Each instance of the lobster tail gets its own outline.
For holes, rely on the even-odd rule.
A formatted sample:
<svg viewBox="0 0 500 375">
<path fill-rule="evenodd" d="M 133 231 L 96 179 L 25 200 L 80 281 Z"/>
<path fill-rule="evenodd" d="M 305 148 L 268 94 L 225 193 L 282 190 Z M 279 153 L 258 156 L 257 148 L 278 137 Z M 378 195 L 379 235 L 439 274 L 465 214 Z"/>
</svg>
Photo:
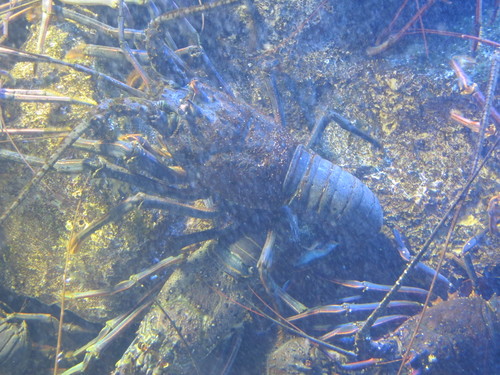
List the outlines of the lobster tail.
<svg viewBox="0 0 500 375">
<path fill-rule="evenodd" d="M 327 221 L 331 226 L 341 228 L 353 233 L 363 235 L 379 233 L 383 222 L 383 213 L 379 201 L 372 191 L 356 177 L 313 152 L 308 150 L 300 144 L 295 151 L 283 184 L 283 190 L 289 206 L 300 215 L 313 215 L 313 220 L 321 218 Z"/>
</svg>

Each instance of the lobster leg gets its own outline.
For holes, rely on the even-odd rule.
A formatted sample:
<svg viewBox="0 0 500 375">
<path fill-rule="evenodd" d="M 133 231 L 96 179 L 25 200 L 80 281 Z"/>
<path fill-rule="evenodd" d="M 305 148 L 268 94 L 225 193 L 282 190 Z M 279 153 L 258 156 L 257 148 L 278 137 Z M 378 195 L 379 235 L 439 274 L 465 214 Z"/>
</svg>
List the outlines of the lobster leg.
<svg viewBox="0 0 500 375">
<path fill-rule="evenodd" d="M 306 249 L 306 251 L 299 258 L 295 263 L 294 266 L 299 268 L 304 267 L 309 264 L 328 255 L 338 246 L 338 242 L 329 242 L 327 243 L 318 243 L 314 244 L 311 248 Z"/>
<path fill-rule="evenodd" d="M 54 5 L 53 7 L 54 13 L 58 16 L 74 21 L 86 26 L 91 27 L 100 32 L 109 36 L 117 38 L 119 32 L 118 28 L 113 27 L 101 22 L 97 20 L 84 15 L 62 6 Z M 144 31 L 126 28 L 124 28 L 123 32 L 125 40 L 145 40 L 145 35 Z"/>
<path fill-rule="evenodd" d="M 171 210 L 177 214 L 187 216 L 205 219 L 214 219 L 221 215 L 217 210 L 197 207 L 192 205 L 181 203 L 171 198 L 161 198 L 141 193 L 136 194 L 136 195 L 125 200 L 110 210 L 107 214 L 91 223 L 88 227 L 73 236 L 70 241 L 69 248 L 74 252 L 87 237 L 108 223 L 118 220 L 131 211 L 136 208 L 147 209 L 164 209 Z"/>
<path fill-rule="evenodd" d="M 269 294 L 271 293 L 275 284 L 270 275 L 270 270 L 272 267 L 274 255 L 273 247 L 275 242 L 276 236 L 273 230 L 268 231 L 266 240 L 263 247 L 262 246 L 262 251 L 258 261 L 257 266 L 262 284 L 263 284 Z"/>
<path fill-rule="evenodd" d="M 96 102 L 91 99 L 79 98 L 75 98 L 63 96 L 53 92 L 45 90 L 35 90 L 13 89 L 0 89 L 0 101 L 12 101 L 33 102 L 54 103 L 77 104 L 93 106 L 97 104 Z"/>
<path fill-rule="evenodd" d="M 166 180 L 172 183 L 176 183 L 184 180 L 185 174 L 183 170 L 178 168 L 165 166 L 158 158 L 158 155 L 154 155 L 151 151 L 146 150 L 140 143 L 135 141 L 131 142 L 122 141 L 118 141 L 110 143 L 101 141 L 80 139 L 73 144 L 73 147 L 87 151 L 96 153 L 100 155 L 123 159 L 128 166 L 131 166 L 132 171 L 137 171 L 146 172 L 150 174 L 154 177 L 161 180 Z"/>
<path fill-rule="evenodd" d="M 14 49 L 0 46 L 0 56 L 14 59 L 17 61 L 40 63 L 39 62 L 51 63 L 70 67 L 80 72 L 86 73 L 96 78 L 100 78 L 116 87 L 121 89 L 135 97 L 142 98 L 146 96 L 143 92 L 127 85 L 122 82 L 107 75 L 99 72 L 95 70 L 79 64 L 75 64 L 47 56 L 42 54 L 38 54 L 21 51 Z"/>
<path fill-rule="evenodd" d="M 270 230 L 268 233 L 265 243 L 262 247 L 262 251 L 259 259 L 257 263 L 257 267 L 261 281 L 265 288 L 268 294 L 280 298 L 282 301 L 296 312 L 300 313 L 308 308 L 280 288 L 274 280 L 271 274 L 272 263 L 273 263 L 275 235 L 274 231 Z"/>
<path fill-rule="evenodd" d="M 39 170 L 35 174 L 31 180 L 21 191 L 15 199 L 0 216 L 0 225 L 8 218 L 10 214 L 25 198 L 33 186 L 39 183 L 47 173 L 60 158 L 64 151 L 69 147 L 93 124 L 99 123 L 103 118 L 100 114 L 109 109 L 109 105 L 113 106 L 113 102 L 106 101 L 95 107 L 91 117 L 87 120 L 83 121 L 73 129 L 61 143 L 56 150 Z M 138 94 L 138 98 L 145 96 L 142 92 L 126 85 L 108 76 L 104 75 L 86 67 L 76 64 L 72 64 L 56 59 L 44 55 L 27 53 L 3 47 L 0 47 L 0 55 L 11 57 L 23 61 L 56 63 L 62 65 L 71 67 L 77 70 L 89 73 L 104 78 L 109 82 L 116 84 L 122 88 L 127 88 Z M 150 107 L 154 106 L 152 102 L 144 101 L 143 104 Z M 153 110 L 153 114 L 158 112 Z"/>
<path fill-rule="evenodd" d="M 132 173 L 121 167 L 100 158 L 87 158 L 83 159 L 61 159 L 55 163 L 52 169 L 59 173 L 77 174 L 85 172 L 90 172 L 93 178 L 108 178 L 124 182 L 132 186 L 140 187 L 142 191 L 148 194 L 154 194 L 184 200 L 190 200 L 198 198 L 199 194 L 188 187 L 183 188 L 167 185 L 163 182 L 140 174 Z M 45 162 L 42 158 L 24 155 L 23 157 L 16 152 L 0 149 L 0 159 L 12 161 L 24 164 L 26 160 L 31 166 L 43 166 Z"/>
<path fill-rule="evenodd" d="M 443 275 L 440 273 L 438 273 L 433 269 L 422 262 L 418 262 L 415 268 L 417 270 L 428 276 L 432 279 L 437 273 L 437 281 L 444 285 L 448 289 L 452 287 L 452 283 Z M 400 256 L 407 262 L 411 261 L 412 257 L 408 249 L 403 241 L 401 234 L 395 229 L 393 229 L 394 239 L 395 239 Z"/>
<path fill-rule="evenodd" d="M 66 58 L 69 59 L 82 55 L 96 57 L 108 60 L 117 61 L 123 61 L 123 51 L 116 47 L 88 44 L 83 44 L 79 45 L 71 50 L 66 54 Z M 131 51 L 135 58 L 142 64 L 149 64 L 149 57 L 145 50 L 132 49 Z"/>
<path fill-rule="evenodd" d="M 360 321 L 358 322 L 352 322 L 344 324 L 338 326 L 333 330 L 327 333 L 320 337 L 320 340 L 325 341 L 329 339 L 337 336 L 348 335 L 352 335 L 356 333 L 360 330 L 364 323 L 364 321 Z M 394 321 L 407 320 L 409 316 L 405 315 L 390 315 L 377 318 L 373 326 L 378 326 L 389 323 Z"/>
<path fill-rule="evenodd" d="M 113 340 L 133 323 L 137 317 L 141 315 L 153 302 L 153 299 L 150 292 L 147 298 L 131 311 L 107 322 L 105 326 L 96 338 L 85 345 L 76 351 L 73 356 L 77 356 L 81 353 L 86 352 L 82 362 L 72 367 L 64 372 L 63 375 L 71 375 L 85 372 L 89 365 L 98 358 L 101 353 Z"/>
<path fill-rule="evenodd" d="M 141 66 L 129 47 L 128 43 L 125 39 L 124 34 L 124 16 L 123 14 L 125 5 L 123 0 L 119 0 L 118 4 L 118 38 L 120 47 L 123 51 L 126 58 L 131 63 L 135 70 L 141 77 L 144 84 L 148 90 L 151 88 L 151 80 L 149 76 L 146 72 Z"/>
<path fill-rule="evenodd" d="M 83 292 L 66 293 L 65 296 L 68 299 L 77 299 L 104 296 L 109 296 L 129 289 L 145 278 L 162 270 L 168 267 L 178 264 L 184 260 L 185 256 L 181 254 L 174 257 L 172 256 L 164 259 L 152 266 L 134 275 L 130 276 L 130 278 L 121 282 L 110 288 L 101 289 Z"/>
<path fill-rule="evenodd" d="M 351 288 L 360 289 L 364 292 L 368 291 L 387 292 L 393 287 L 389 285 L 376 284 L 367 281 L 347 280 L 342 280 L 330 279 L 331 282 Z M 427 290 L 415 287 L 402 286 L 398 291 L 400 293 L 404 293 L 417 295 L 425 297 L 428 293 Z"/>
<path fill-rule="evenodd" d="M 153 289 L 133 310 L 109 321 L 106 324 L 97 337 L 79 349 L 72 353 L 72 357 L 76 357 L 85 352 L 84 360 L 62 374 L 69 375 L 84 372 L 93 361 L 98 358 L 101 352 L 110 344 L 112 340 L 124 330 L 146 309 L 152 304 L 154 300 L 151 296 L 155 295 Z M 166 268 L 181 263 L 186 260 L 186 253 L 166 258 L 149 268 L 110 288 L 85 292 L 67 293 L 65 297 L 68 299 L 90 298 L 99 296 L 110 295 L 121 292 L 130 288 L 136 284 L 141 280 Z M 205 231 L 189 234 L 175 241 L 177 248 L 212 239 L 221 235 L 227 230 L 207 230 Z M 161 287 L 162 283 L 157 283 L 157 287 Z M 230 227 L 227 231 L 233 231 Z"/>
<path fill-rule="evenodd" d="M 330 109 L 315 125 L 312 131 L 308 142 L 307 143 L 307 147 L 311 147 L 316 141 L 329 123 L 333 121 L 337 123 L 342 128 L 367 141 L 372 144 L 377 148 L 381 149 L 382 147 L 380 143 L 375 139 L 365 132 L 358 128 L 347 119 L 338 113 Z"/>
<path fill-rule="evenodd" d="M 339 305 L 328 305 L 311 308 L 307 310 L 302 313 L 287 318 L 287 321 L 292 321 L 311 316 L 319 314 L 346 314 L 358 312 L 363 311 L 371 311 L 375 309 L 378 305 L 378 303 L 374 303 L 354 304 L 350 304 L 346 303 Z M 411 301 L 391 301 L 388 306 L 390 308 L 421 308 L 422 304 L 417 302 Z"/>
</svg>

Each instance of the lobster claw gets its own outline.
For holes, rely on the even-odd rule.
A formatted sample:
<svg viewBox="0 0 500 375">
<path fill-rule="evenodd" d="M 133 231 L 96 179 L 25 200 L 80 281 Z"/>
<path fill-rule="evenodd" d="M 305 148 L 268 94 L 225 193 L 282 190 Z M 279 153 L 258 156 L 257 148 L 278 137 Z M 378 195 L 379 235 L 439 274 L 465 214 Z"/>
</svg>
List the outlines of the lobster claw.
<svg viewBox="0 0 500 375">
<path fill-rule="evenodd" d="M 303 145 L 299 145 L 295 151 L 283 184 L 283 191 L 287 200 L 287 204 L 297 213 L 304 213 L 306 220 L 315 220 L 320 219 L 335 228 L 340 227 L 358 235 L 369 235 L 379 233 L 383 223 L 383 211 L 377 198 L 371 190 L 356 177 L 313 152 L 306 149 Z"/>
</svg>

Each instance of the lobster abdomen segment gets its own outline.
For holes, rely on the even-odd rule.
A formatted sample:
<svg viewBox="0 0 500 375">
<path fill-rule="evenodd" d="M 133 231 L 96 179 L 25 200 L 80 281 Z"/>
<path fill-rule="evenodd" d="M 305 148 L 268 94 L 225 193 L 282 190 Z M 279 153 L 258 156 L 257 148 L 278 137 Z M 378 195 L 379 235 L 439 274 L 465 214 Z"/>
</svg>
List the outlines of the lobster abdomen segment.
<svg viewBox="0 0 500 375">
<path fill-rule="evenodd" d="M 383 211 L 377 198 L 369 188 L 356 177 L 313 152 L 308 150 L 300 144 L 295 151 L 283 184 L 283 190 L 289 206 L 301 216 L 305 216 L 310 220 L 320 219 L 325 221 L 333 227 L 342 227 L 356 234 L 374 234 L 380 231 L 383 221 Z"/>
</svg>

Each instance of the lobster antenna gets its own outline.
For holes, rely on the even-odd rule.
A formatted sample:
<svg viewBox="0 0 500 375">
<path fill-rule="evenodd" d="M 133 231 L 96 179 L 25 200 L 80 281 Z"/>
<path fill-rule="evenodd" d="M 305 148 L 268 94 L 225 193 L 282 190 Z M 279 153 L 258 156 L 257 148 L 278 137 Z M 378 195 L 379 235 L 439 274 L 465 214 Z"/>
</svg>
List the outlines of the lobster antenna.
<svg viewBox="0 0 500 375">
<path fill-rule="evenodd" d="M 81 208 L 82 203 L 83 195 L 79 198 L 73 219 L 73 223 L 66 250 L 65 257 L 65 261 L 62 278 L 62 282 L 60 307 L 59 322 L 57 335 L 57 339 L 54 363 L 54 368 L 53 375 L 57 375 L 58 372 L 59 354 L 61 350 L 62 340 L 62 331 L 65 306 L 66 284 L 67 275 L 71 257 L 74 253 L 74 249 L 71 245 L 77 221 L 77 218 Z M 86 185 L 91 177 L 90 174 L 86 180 L 84 185 Z"/>
<path fill-rule="evenodd" d="M 181 340 L 186 349 L 191 360 L 195 368 L 196 372 L 197 375 L 200 375 L 201 373 L 197 363 L 192 354 L 192 351 L 189 345 L 186 341 L 184 336 L 177 326 L 174 321 L 169 315 L 165 309 L 156 301 L 154 301 L 154 303 L 162 312 L 169 321 L 172 326 Z"/>
<path fill-rule="evenodd" d="M 435 273 L 432 279 L 428 295 L 427 293 L 426 299 L 423 305 L 422 310 L 419 315 L 417 323 L 412 333 L 410 341 L 403 354 L 400 366 L 396 375 L 400 375 L 402 373 L 404 366 L 407 362 L 415 339 L 419 330 L 424 317 L 426 311 L 429 306 L 431 296 L 438 276 L 446 254 L 448 250 L 449 244 L 453 233 L 465 198 L 469 190 L 463 194 L 463 198 L 458 203 L 450 227 L 448 231 L 444 246 L 441 251 Z"/>
<path fill-rule="evenodd" d="M 498 48 L 493 55 L 492 60 L 489 79 L 488 83 L 485 103 L 481 119 L 479 133 L 479 137 L 477 143 L 476 152 L 471 173 L 472 173 L 476 170 L 481 153 L 485 135 L 486 128 L 488 127 L 489 119 L 494 97 L 494 95 L 498 79 L 499 64 L 500 58 L 500 53 Z"/>
</svg>

